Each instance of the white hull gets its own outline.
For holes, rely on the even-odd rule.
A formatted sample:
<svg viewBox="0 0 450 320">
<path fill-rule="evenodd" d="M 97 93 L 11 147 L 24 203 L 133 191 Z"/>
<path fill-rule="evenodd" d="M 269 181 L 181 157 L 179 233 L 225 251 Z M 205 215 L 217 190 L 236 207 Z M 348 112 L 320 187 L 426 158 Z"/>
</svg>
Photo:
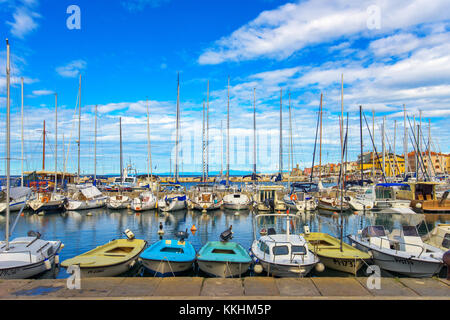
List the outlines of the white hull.
<svg viewBox="0 0 450 320">
<path fill-rule="evenodd" d="M 394 272 L 412 277 L 431 277 L 435 274 L 439 273 L 443 266 L 443 263 L 437 260 L 434 261 L 429 259 L 428 260 L 412 257 L 407 258 L 406 256 L 398 255 L 391 253 L 386 250 L 383 252 L 367 246 L 351 237 L 349 237 L 352 242 L 356 244 L 356 248 L 366 252 L 370 251 L 372 254 L 374 263 L 384 270 Z M 394 250 L 388 250 L 394 252 Z"/>
<path fill-rule="evenodd" d="M 316 202 L 313 200 L 299 201 L 295 201 L 288 199 L 290 200 L 284 200 L 284 201 L 286 205 L 290 210 L 301 211 L 312 211 L 316 210 L 317 206 Z"/>
<path fill-rule="evenodd" d="M 258 261 L 262 266 L 265 272 L 273 276 L 278 277 L 302 277 L 308 274 L 317 263 L 318 261 L 311 264 L 305 265 L 294 264 L 286 265 L 273 263 L 260 260 Z"/>
<path fill-rule="evenodd" d="M 125 209 L 129 208 L 131 201 L 127 196 L 122 196 L 118 197 L 116 196 L 112 196 L 107 200 L 106 205 L 108 209 L 118 210 L 121 209 Z"/>
<path fill-rule="evenodd" d="M 221 202 L 217 202 L 219 203 L 197 203 L 193 204 L 193 208 L 197 210 L 204 211 L 202 210 L 206 210 L 208 211 L 220 209 L 221 205 Z"/>
<path fill-rule="evenodd" d="M 168 205 L 164 200 L 159 200 L 161 201 L 158 201 L 158 209 L 164 212 L 174 211 L 181 210 L 185 209 L 187 207 L 186 202 L 186 200 L 175 200 L 171 201 Z"/>
<path fill-rule="evenodd" d="M 223 206 L 225 209 L 234 210 L 248 210 L 250 208 L 250 204 L 242 204 L 236 203 L 238 204 L 230 203 L 225 203 L 224 201 Z"/>
<path fill-rule="evenodd" d="M 156 208 L 157 201 L 155 200 L 147 202 L 136 201 L 136 199 L 134 199 L 131 204 L 130 208 L 134 211 L 141 211 L 152 210 Z"/>
<path fill-rule="evenodd" d="M 246 263 L 221 262 L 211 261 L 205 261 L 197 260 L 198 265 L 201 270 L 206 273 L 213 276 L 218 277 L 224 278 L 229 277 L 237 277 L 241 275 L 246 272 L 249 268 L 252 262 Z"/>
<path fill-rule="evenodd" d="M 96 199 L 82 201 L 76 200 L 69 200 L 65 206 L 66 210 L 81 210 L 99 208 L 105 206 L 107 198 L 108 197 L 104 197 Z"/>
</svg>

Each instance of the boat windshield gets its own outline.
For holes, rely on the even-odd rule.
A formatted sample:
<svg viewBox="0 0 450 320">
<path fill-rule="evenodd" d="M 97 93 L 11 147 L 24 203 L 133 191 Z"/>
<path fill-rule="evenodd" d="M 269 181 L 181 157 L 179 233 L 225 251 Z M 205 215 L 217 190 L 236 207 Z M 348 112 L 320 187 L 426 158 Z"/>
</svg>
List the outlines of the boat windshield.
<svg viewBox="0 0 450 320">
<path fill-rule="evenodd" d="M 287 255 L 289 253 L 289 249 L 288 246 L 284 245 L 280 246 L 274 246 L 272 249 L 273 255 Z"/>
<path fill-rule="evenodd" d="M 121 178 L 115 178 L 114 182 L 116 183 L 120 183 L 121 182 Z"/>
<path fill-rule="evenodd" d="M 406 236 L 419 237 L 416 227 L 412 226 L 404 226 L 402 227 L 403 231 L 403 235 Z"/>
<path fill-rule="evenodd" d="M 132 178 L 127 178 L 126 177 L 125 182 L 134 182 L 134 179 Z"/>
<path fill-rule="evenodd" d="M 306 248 L 303 246 L 294 245 L 292 246 L 291 247 L 291 252 L 294 254 L 300 254 L 305 255 L 307 252 Z"/>
<path fill-rule="evenodd" d="M 383 237 L 386 235 L 385 230 L 383 226 L 369 226 L 363 230 L 362 235 L 364 237 Z"/>
</svg>

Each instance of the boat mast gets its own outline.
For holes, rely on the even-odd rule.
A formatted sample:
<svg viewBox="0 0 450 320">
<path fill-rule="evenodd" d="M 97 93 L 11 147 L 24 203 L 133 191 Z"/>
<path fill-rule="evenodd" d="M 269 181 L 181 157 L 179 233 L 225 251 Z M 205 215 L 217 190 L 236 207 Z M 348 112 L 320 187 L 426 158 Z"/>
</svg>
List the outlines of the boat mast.
<svg viewBox="0 0 450 320">
<path fill-rule="evenodd" d="M 179 114 L 180 110 L 179 103 L 179 74 L 178 72 L 177 79 L 177 103 L 176 122 L 176 140 L 175 149 L 176 147 L 175 154 L 175 182 L 178 182 L 178 149 L 179 129 Z"/>
<path fill-rule="evenodd" d="M 55 93 L 55 184 L 53 192 L 56 193 L 57 187 L 57 145 L 58 147 L 57 142 L 58 142 L 57 137 L 57 123 L 58 119 L 57 114 L 57 93 Z"/>
<path fill-rule="evenodd" d="M 385 138 L 385 121 L 386 117 L 384 115 L 383 119 L 382 128 L 382 168 L 383 172 L 385 172 Z"/>
<path fill-rule="evenodd" d="M 97 104 L 95 107 L 95 129 L 94 146 L 94 186 L 96 186 L 96 160 L 97 142 Z"/>
<path fill-rule="evenodd" d="M 151 141 L 149 119 L 149 107 L 148 98 L 147 101 L 147 129 L 148 147 L 148 159 L 147 163 L 148 167 L 148 175 L 149 173 L 152 179 L 152 168 L 151 149 Z M 148 177 L 149 179 L 149 176 Z"/>
<path fill-rule="evenodd" d="M 360 104 L 359 108 L 360 114 L 360 151 L 361 155 L 360 162 L 361 180 L 361 186 L 364 186 L 363 166 L 363 144 L 362 125 L 362 107 Z"/>
<path fill-rule="evenodd" d="M 208 79 L 207 86 L 207 96 L 206 115 L 206 182 L 208 181 L 209 175 L 209 81 Z"/>
<path fill-rule="evenodd" d="M 121 184 L 123 184 L 123 162 L 122 141 L 122 130 L 121 121 L 121 117 L 119 118 L 119 122 L 120 140 L 120 172 Z"/>
<path fill-rule="evenodd" d="M 417 143 L 417 139 L 414 147 L 415 151 L 415 173 L 416 181 L 419 181 L 418 176 L 418 164 Z M 413 124 L 412 133 L 414 137 L 415 135 L 416 125 L 415 116 L 414 114 L 413 119 Z"/>
<path fill-rule="evenodd" d="M 322 103 L 323 95 L 321 92 L 320 103 L 320 112 L 319 110 L 320 116 L 320 135 L 319 158 L 319 183 L 321 180 L 321 174 L 322 170 L 321 165 L 322 145 Z"/>
<path fill-rule="evenodd" d="M 6 246 L 5 250 L 8 251 L 9 249 L 9 229 L 10 207 L 10 48 L 9 44 L 8 39 L 6 39 L 7 53 L 6 76 L 7 100 L 7 107 L 6 126 L 7 130 L 6 137 L 6 158 L 7 162 L 6 167 L 6 228 L 5 232 L 6 238 Z"/>
<path fill-rule="evenodd" d="M 394 120 L 394 133 L 393 150 L 393 154 L 394 160 L 396 163 L 397 158 L 396 153 L 396 132 L 397 120 Z M 398 176 L 397 175 L 397 168 L 398 167 L 394 166 L 394 177 Z"/>
<path fill-rule="evenodd" d="M 203 115 L 202 122 L 202 182 L 205 182 L 206 173 L 205 172 L 205 154 L 206 150 L 205 143 L 205 101 L 203 98 L 203 102 L 202 115 Z"/>
<path fill-rule="evenodd" d="M 372 150 L 372 177 L 374 180 L 375 183 L 375 150 L 373 145 Z M 375 116 L 375 112 L 373 108 L 372 111 L 372 132 L 374 135 L 375 129 L 375 120 L 374 122 Z"/>
<path fill-rule="evenodd" d="M 256 178 L 256 136 L 256 102 L 255 87 L 253 91 L 254 104 L 253 121 L 253 136 L 254 140 L 253 147 L 253 163 L 254 161 L 253 168 L 253 179 L 255 182 Z"/>
<path fill-rule="evenodd" d="M 283 169 L 282 152 L 282 88 L 280 88 L 280 135 L 279 140 L 280 138 L 279 145 L 279 172 L 281 181 L 282 183 L 283 177 L 283 172 L 282 174 Z"/>
<path fill-rule="evenodd" d="M 407 132 L 406 119 L 406 113 L 405 104 L 403 104 L 404 116 L 404 139 L 403 144 L 404 162 L 405 174 L 405 178 L 407 177 L 409 164 L 407 149 L 408 143 L 407 135 L 408 136 Z"/>
<path fill-rule="evenodd" d="M 223 172 L 223 120 L 221 120 L 221 165 L 220 176 L 222 180 Z"/>
<path fill-rule="evenodd" d="M 288 95 L 289 97 L 289 127 L 290 131 L 289 144 L 290 149 L 289 156 L 289 163 L 290 167 L 289 172 L 289 188 L 290 186 L 290 180 L 291 174 L 293 170 L 293 148 L 292 129 L 291 108 L 291 96 L 290 91 Z"/>
<path fill-rule="evenodd" d="M 78 142 L 77 140 L 78 146 L 78 167 L 77 175 L 78 182 L 80 179 L 80 148 L 81 130 L 81 73 L 79 76 L 79 112 L 78 131 Z"/>
<path fill-rule="evenodd" d="M 343 151 L 344 153 L 343 144 L 344 144 L 343 139 L 343 74 L 341 74 L 341 109 L 340 126 L 340 134 L 341 152 L 341 169 L 343 165 Z M 343 177 L 343 170 L 340 170 L 340 175 L 339 180 L 342 181 Z M 341 190 L 343 189 L 342 187 Z"/>
<path fill-rule="evenodd" d="M 43 163 L 42 169 L 44 172 L 45 168 L 45 133 L 46 135 L 45 126 L 45 121 L 44 119 L 43 126 L 43 160 L 42 164 Z"/>
<path fill-rule="evenodd" d="M 24 183 L 24 169 L 23 171 L 24 165 L 24 124 L 23 120 L 24 116 L 24 98 L 23 89 L 24 79 L 22 76 L 21 81 L 21 187 L 23 187 Z"/>
<path fill-rule="evenodd" d="M 230 171 L 229 160 L 229 129 L 230 131 L 229 123 L 230 119 L 229 118 L 229 101 L 230 93 L 229 95 L 230 83 L 230 76 L 228 76 L 227 95 L 227 174 L 226 179 L 227 177 L 227 186 L 229 186 L 229 175 Z"/>
</svg>

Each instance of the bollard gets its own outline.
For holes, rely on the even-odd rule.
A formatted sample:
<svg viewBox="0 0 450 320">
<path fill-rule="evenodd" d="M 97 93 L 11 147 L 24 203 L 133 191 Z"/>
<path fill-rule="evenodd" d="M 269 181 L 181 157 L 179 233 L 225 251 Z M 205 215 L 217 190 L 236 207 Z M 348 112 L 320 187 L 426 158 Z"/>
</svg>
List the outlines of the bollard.
<svg viewBox="0 0 450 320">
<path fill-rule="evenodd" d="M 443 257 L 443 261 L 444 263 L 447 267 L 447 280 L 450 280 L 450 250 L 448 250 L 448 251 L 444 253 Z"/>
</svg>

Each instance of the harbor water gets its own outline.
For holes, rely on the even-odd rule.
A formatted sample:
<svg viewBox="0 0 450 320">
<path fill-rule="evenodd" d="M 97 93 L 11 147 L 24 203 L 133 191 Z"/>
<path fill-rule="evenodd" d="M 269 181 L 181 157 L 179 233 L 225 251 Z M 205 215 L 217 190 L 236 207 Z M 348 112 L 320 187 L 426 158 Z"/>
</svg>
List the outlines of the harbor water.
<svg viewBox="0 0 450 320">
<path fill-rule="evenodd" d="M 255 227 L 254 221 L 257 213 L 248 210 L 242 211 L 217 210 L 212 212 L 204 213 L 193 210 L 185 210 L 168 213 L 158 212 L 154 210 L 137 213 L 129 209 L 121 210 L 111 210 L 106 207 L 92 210 L 70 211 L 59 213 L 48 213 L 41 215 L 26 211 L 20 216 L 11 238 L 25 236 L 31 230 L 41 233 L 43 239 L 50 240 L 61 240 L 65 245 L 60 255 L 60 261 L 79 255 L 115 239 L 125 237 L 123 231 L 130 228 L 137 238 L 146 240 L 150 245 L 160 239 L 158 232 L 160 223 L 162 223 L 164 232 L 163 239 L 174 238 L 175 232 L 188 230 L 189 236 L 187 240 L 192 243 L 197 252 L 205 244 L 209 241 L 218 241 L 220 233 L 231 226 L 234 233 L 232 241 L 238 242 L 246 249 L 250 248 L 254 238 L 254 233 L 258 238 L 260 228 L 270 225 L 278 227 L 278 231 L 285 232 L 286 224 L 279 222 L 273 217 L 267 217 L 258 219 Z M 328 233 L 336 237 L 340 235 L 339 227 L 342 222 L 344 241 L 348 243 L 345 235 L 354 234 L 368 225 L 382 225 L 389 231 L 402 225 L 416 225 L 421 235 L 425 234 L 433 228 L 437 223 L 450 223 L 450 215 L 421 215 L 417 214 L 403 215 L 378 212 L 350 212 L 343 215 L 342 221 L 338 213 L 314 211 L 316 212 L 294 214 L 296 217 L 290 225 L 291 232 L 301 233 L 305 225 L 309 226 L 311 232 L 318 231 Z M 66 278 L 70 276 L 64 268 L 58 268 L 39 277 Z M 314 271 L 307 276 L 352 276 L 347 274 L 330 270 L 326 270 L 320 274 Z M 0 238 L 5 239 L 5 216 L 0 215 Z M 131 272 L 128 276 L 148 276 L 139 269 Z M 18 213 L 11 213 L 11 224 L 15 221 Z M 190 275 L 203 275 L 194 270 Z M 196 229 L 195 233 L 190 231 L 193 225 Z M 251 276 L 253 272 L 248 272 L 247 276 Z M 383 271 L 383 276 L 388 276 Z"/>
</svg>

